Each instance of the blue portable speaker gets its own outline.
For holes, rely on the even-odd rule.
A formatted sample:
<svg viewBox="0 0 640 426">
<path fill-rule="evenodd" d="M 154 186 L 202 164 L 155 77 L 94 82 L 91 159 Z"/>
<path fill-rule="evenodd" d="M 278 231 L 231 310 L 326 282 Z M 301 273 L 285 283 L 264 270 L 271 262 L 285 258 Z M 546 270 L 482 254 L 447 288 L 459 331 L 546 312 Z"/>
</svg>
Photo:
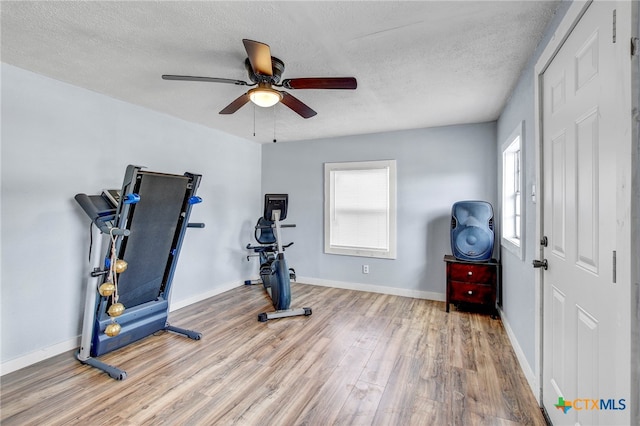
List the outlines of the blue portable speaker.
<svg viewBox="0 0 640 426">
<path fill-rule="evenodd" d="M 453 255 L 458 259 L 472 261 L 483 261 L 491 259 L 494 245 L 494 235 L 493 210 L 490 203 L 483 201 L 460 201 L 453 204 L 452 208 L 451 229 L 451 244 Z"/>
</svg>

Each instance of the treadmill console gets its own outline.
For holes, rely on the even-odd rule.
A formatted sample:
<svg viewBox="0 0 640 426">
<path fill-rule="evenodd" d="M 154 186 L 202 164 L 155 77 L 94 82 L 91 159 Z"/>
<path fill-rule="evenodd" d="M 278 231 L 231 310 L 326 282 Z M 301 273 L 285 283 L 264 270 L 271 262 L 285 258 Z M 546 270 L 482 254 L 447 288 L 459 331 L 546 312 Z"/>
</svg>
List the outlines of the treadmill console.
<svg viewBox="0 0 640 426">
<path fill-rule="evenodd" d="M 102 191 L 102 196 L 110 202 L 114 209 L 117 207 L 120 201 L 120 190 L 116 189 L 106 189 Z"/>
</svg>

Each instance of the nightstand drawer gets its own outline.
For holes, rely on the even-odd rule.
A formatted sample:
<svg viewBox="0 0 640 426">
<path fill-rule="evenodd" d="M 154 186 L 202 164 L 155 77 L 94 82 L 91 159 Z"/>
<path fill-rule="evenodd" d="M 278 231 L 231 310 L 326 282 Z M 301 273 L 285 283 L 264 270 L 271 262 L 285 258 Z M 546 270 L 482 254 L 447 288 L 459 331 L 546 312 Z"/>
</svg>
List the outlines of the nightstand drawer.
<svg viewBox="0 0 640 426">
<path fill-rule="evenodd" d="M 495 282 L 495 267 L 490 265 L 467 264 L 462 263 L 450 264 L 449 277 L 452 281 L 458 281 L 476 283 L 485 283 L 489 284 Z"/>
<path fill-rule="evenodd" d="M 455 281 L 450 281 L 450 292 L 451 290 L 450 298 L 458 302 L 462 302 L 480 304 L 486 304 L 491 306 L 493 302 L 493 287 L 490 285 L 481 285 Z"/>
<path fill-rule="evenodd" d="M 494 312 L 492 316 L 496 317 L 497 310 L 496 309 L 497 291 L 500 274 L 500 263 L 494 259 L 484 262 L 472 262 L 459 260 L 450 255 L 445 255 L 444 260 L 446 264 L 446 311 L 449 312 L 449 305 L 452 303 L 460 303 L 477 305 L 486 307 Z"/>
</svg>

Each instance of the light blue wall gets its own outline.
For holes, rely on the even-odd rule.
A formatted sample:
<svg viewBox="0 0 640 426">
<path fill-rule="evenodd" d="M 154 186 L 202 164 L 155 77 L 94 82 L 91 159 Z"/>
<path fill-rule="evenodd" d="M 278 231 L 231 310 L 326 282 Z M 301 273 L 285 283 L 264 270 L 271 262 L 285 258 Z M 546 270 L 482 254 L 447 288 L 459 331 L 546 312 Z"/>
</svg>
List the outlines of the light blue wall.
<svg viewBox="0 0 640 426">
<path fill-rule="evenodd" d="M 53 347 L 63 350 L 73 348 L 80 332 L 89 241 L 89 220 L 73 199 L 76 193 L 96 194 L 103 188 L 120 188 L 127 163 L 147 166 L 149 170 L 181 174 L 187 171 L 204 175 L 198 193 L 205 201 L 193 208 L 191 222 L 205 222 L 205 229 L 189 229 L 174 281 L 173 301 L 178 303 L 195 299 L 229 285 L 240 285 L 245 277 L 253 272 L 244 257 L 243 244 L 260 206 L 261 146 L 255 143 L 145 109 L 7 65 L 2 64 L 2 170 L 1 210 L 2 214 L 1 317 L 1 360 L 3 364 L 18 357 Z"/>
<path fill-rule="evenodd" d="M 396 293 L 444 299 L 445 287 L 445 266 L 442 255 L 451 252 L 449 237 L 451 205 L 458 200 L 478 199 L 496 203 L 496 190 L 495 123 L 484 123 L 306 141 L 264 145 L 262 154 L 263 192 L 288 192 L 290 199 L 288 222 L 296 223 L 297 228 L 284 230 L 283 239 L 296 242 L 287 252 L 288 262 L 297 269 L 298 276 L 333 282 L 363 285 L 375 290 L 376 286 L 400 290 Z M 323 163 L 328 162 L 379 160 L 397 159 L 398 247 L 396 260 L 388 260 L 323 254 Z M 370 265 L 370 274 L 362 274 L 362 264 Z"/>
<path fill-rule="evenodd" d="M 497 123 L 496 157 L 498 162 L 497 187 L 501 189 L 502 181 L 501 147 L 518 124 L 523 122 L 524 180 L 524 219 L 525 223 L 523 257 L 522 259 L 505 249 L 501 249 L 503 278 L 502 299 L 503 317 L 510 327 L 533 372 L 535 361 L 535 272 L 531 265 L 538 252 L 539 246 L 535 236 L 536 207 L 531 196 L 536 174 L 535 169 L 534 86 L 534 68 L 538 58 L 548 43 L 571 2 L 562 1 L 542 40 L 523 71 L 511 96 Z"/>
</svg>

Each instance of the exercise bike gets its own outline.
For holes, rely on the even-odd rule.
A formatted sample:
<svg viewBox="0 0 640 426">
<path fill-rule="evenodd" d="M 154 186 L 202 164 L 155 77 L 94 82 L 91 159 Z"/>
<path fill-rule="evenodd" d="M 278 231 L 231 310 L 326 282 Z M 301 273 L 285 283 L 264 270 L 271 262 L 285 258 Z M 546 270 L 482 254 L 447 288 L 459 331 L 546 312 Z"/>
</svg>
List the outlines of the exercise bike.
<svg viewBox="0 0 640 426">
<path fill-rule="evenodd" d="M 272 301 L 275 311 L 271 312 L 260 313 L 257 318 L 261 322 L 265 322 L 271 319 L 303 315 L 308 316 L 312 314 L 312 309 L 308 307 L 290 309 L 291 298 L 290 281 L 295 279 L 295 270 L 288 267 L 283 251 L 294 243 L 283 245 L 281 243 L 280 232 L 281 228 L 296 227 L 292 224 L 283 225 L 279 223 L 287 217 L 288 194 L 265 194 L 264 215 L 259 218 L 255 228 L 255 239 L 261 245 L 253 246 L 249 243 L 246 248 L 257 254 L 247 256 L 247 261 L 253 256 L 259 257 L 260 263 L 260 280 L 245 280 L 246 285 L 262 284 Z"/>
</svg>

